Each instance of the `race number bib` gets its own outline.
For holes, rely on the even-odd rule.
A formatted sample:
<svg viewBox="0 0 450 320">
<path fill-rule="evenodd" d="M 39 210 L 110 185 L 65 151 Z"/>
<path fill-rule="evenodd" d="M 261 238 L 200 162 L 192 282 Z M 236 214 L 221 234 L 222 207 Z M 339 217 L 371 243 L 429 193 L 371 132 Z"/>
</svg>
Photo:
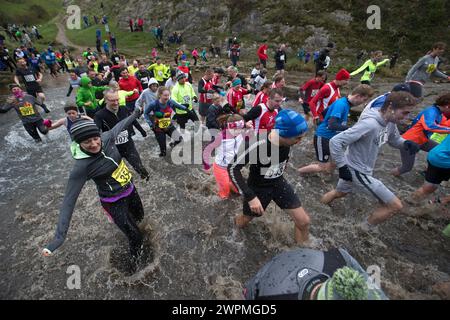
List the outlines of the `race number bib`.
<svg viewBox="0 0 450 320">
<path fill-rule="evenodd" d="M 281 55 L 280 57 L 280 61 L 285 61 L 285 55 Z"/>
<path fill-rule="evenodd" d="M 206 99 L 208 100 L 212 100 L 213 96 L 213 94 L 209 93 L 206 94 Z"/>
<path fill-rule="evenodd" d="M 37 80 L 35 78 L 34 75 L 30 74 L 29 75 L 25 75 L 24 78 L 26 82 L 33 82 Z"/>
<path fill-rule="evenodd" d="M 19 107 L 19 110 L 22 116 L 30 116 L 35 114 L 35 112 L 33 106 L 29 103 L 25 103 L 23 106 Z"/>
<path fill-rule="evenodd" d="M 107 65 L 103 67 L 104 71 L 106 72 L 110 71 L 110 67 L 111 66 Z"/>
<path fill-rule="evenodd" d="M 385 144 L 388 140 L 388 132 L 386 127 L 385 129 L 381 131 L 378 137 L 376 142 L 378 147 L 380 147 Z"/>
<path fill-rule="evenodd" d="M 317 94 L 319 90 L 317 89 L 313 90 L 312 89 L 311 96 L 312 97 L 313 97 Z"/>
<path fill-rule="evenodd" d="M 132 176 L 123 160 L 122 159 L 118 167 L 112 174 L 112 178 L 116 180 L 121 186 L 124 186 L 130 183 Z"/>
<path fill-rule="evenodd" d="M 171 123 L 171 119 L 169 118 L 162 118 L 158 120 L 158 127 L 162 129 L 168 128 L 169 127 Z"/>
<path fill-rule="evenodd" d="M 117 145 L 123 144 L 128 142 L 129 140 L 128 136 L 128 132 L 129 131 L 125 130 L 121 132 L 120 133 L 117 137 L 115 143 Z"/>
<path fill-rule="evenodd" d="M 184 104 L 190 104 L 190 100 L 191 100 L 190 96 L 184 96 L 183 98 Z"/>
<path fill-rule="evenodd" d="M 160 70 L 159 69 L 158 74 L 161 78 L 163 76 L 163 72 Z"/>
<path fill-rule="evenodd" d="M 426 71 L 427 73 L 431 74 L 436 71 L 437 67 L 436 64 L 429 64 Z"/>
<path fill-rule="evenodd" d="M 279 177 L 283 175 L 285 169 L 287 164 L 287 160 L 284 161 L 284 162 L 277 164 L 275 164 L 268 168 L 264 175 L 264 178 L 267 179 L 274 179 Z"/>
</svg>

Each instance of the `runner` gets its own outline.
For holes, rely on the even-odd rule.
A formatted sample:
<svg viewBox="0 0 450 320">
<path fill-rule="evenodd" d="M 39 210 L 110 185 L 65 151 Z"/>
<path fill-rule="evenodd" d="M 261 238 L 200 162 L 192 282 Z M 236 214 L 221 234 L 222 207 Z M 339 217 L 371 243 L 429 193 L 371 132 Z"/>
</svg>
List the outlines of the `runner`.
<svg viewBox="0 0 450 320">
<path fill-rule="evenodd" d="M 237 78 L 239 78 L 241 80 L 241 84 L 243 87 L 247 87 L 247 82 L 246 77 L 238 73 L 238 69 L 236 67 L 232 66 L 231 66 L 227 68 L 228 78 L 226 85 L 226 87 L 230 88 L 233 80 L 234 80 Z"/>
<path fill-rule="evenodd" d="M 240 78 L 236 77 L 232 82 L 231 88 L 228 90 L 227 95 L 227 100 L 230 105 L 235 113 L 239 113 L 244 114 L 246 113 L 244 96 L 249 94 L 253 92 L 250 90 L 243 88 L 242 87 Z"/>
<path fill-rule="evenodd" d="M 244 199 L 243 208 L 243 214 L 236 216 L 235 222 L 238 227 L 244 227 L 255 217 L 261 216 L 272 200 L 281 208 L 285 210 L 293 218 L 295 225 L 295 241 L 300 244 L 309 241 L 309 226 L 310 220 L 308 215 L 301 205 L 299 198 L 290 184 L 284 179 L 283 174 L 289 158 L 290 147 L 298 143 L 308 128 L 306 122 L 301 115 L 291 110 L 283 110 L 278 113 L 274 130 L 267 135 L 261 135 L 234 158 L 233 162 L 228 166 L 228 171 L 233 183 Z M 249 163 L 250 159 L 257 159 L 257 163 L 251 164 L 248 182 L 244 180 L 241 171 L 244 166 Z"/>
<path fill-rule="evenodd" d="M 80 87 L 81 83 L 81 78 L 77 76 L 77 75 L 74 70 L 70 70 L 72 71 L 69 71 L 69 88 L 68 92 L 66 96 L 69 97 L 74 89 L 76 90 Z"/>
<path fill-rule="evenodd" d="M 446 44 L 442 42 L 438 42 L 433 45 L 431 52 L 420 59 L 418 61 L 409 71 L 406 77 L 406 83 L 408 83 L 411 89 L 411 93 L 417 98 L 422 98 L 423 94 L 423 86 L 427 80 L 429 80 L 431 75 L 441 78 L 450 80 L 450 77 L 438 70 L 438 65 L 440 60 L 440 56 L 442 56 L 446 48 Z"/>
<path fill-rule="evenodd" d="M 285 79 L 282 73 L 275 75 L 274 80 L 274 82 L 272 84 L 271 89 L 280 89 L 284 88 L 286 84 Z"/>
<path fill-rule="evenodd" d="M 316 60 L 315 58 L 316 70 L 316 75 L 318 71 L 324 70 L 326 76 L 326 71 L 330 64 L 331 60 L 330 56 L 330 52 L 334 46 L 333 43 L 330 43 L 318 53 L 317 58 Z"/>
<path fill-rule="evenodd" d="M 176 112 L 175 119 L 179 125 L 181 129 L 185 129 L 186 123 L 190 120 L 194 122 L 194 123 L 199 120 L 197 115 L 193 108 L 193 102 L 198 102 L 198 99 L 194 90 L 191 84 L 187 82 L 186 73 L 180 72 L 177 76 L 178 83 L 172 88 L 171 94 L 173 100 L 179 104 L 187 107 L 188 111 L 184 110 L 181 108 L 176 108 L 175 111 Z"/>
<path fill-rule="evenodd" d="M 381 204 L 368 218 L 361 226 L 365 231 L 375 231 L 377 225 L 385 221 L 404 208 L 402 203 L 383 183 L 372 176 L 374 167 L 380 147 L 387 142 L 393 147 L 398 148 L 404 147 L 412 153 L 418 152 L 419 147 L 416 143 L 406 140 L 400 136 L 396 125 L 408 117 L 417 102 L 413 96 L 406 92 L 392 92 L 387 98 L 381 109 L 371 109 L 352 127 L 333 137 L 330 141 L 331 156 L 339 169 L 339 181 L 335 190 L 330 191 L 322 197 L 321 202 L 327 205 L 337 198 L 341 198 L 354 191 L 358 192 L 362 190 L 378 199 Z"/>
<path fill-rule="evenodd" d="M 50 72 L 51 76 L 55 78 L 57 77 L 56 62 L 56 56 L 51 46 L 48 46 L 48 47 L 47 51 L 43 52 L 41 55 L 41 56 Z"/>
<path fill-rule="evenodd" d="M 20 85 L 19 78 L 20 77 L 25 85 L 26 90 L 28 94 L 36 98 L 35 103 L 42 107 L 45 112 L 49 113 L 50 111 L 44 103 L 45 97 L 42 88 L 40 84 L 43 78 L 43 74 L 36 70 L 31 67 L 27 67 L 26 59 L 19 59 L 17 62 L 17 67 L 16 72 L 14 77 L 14 81 L 18 86 Z"/>
<path fill-rule="evenodd" d="M 246 283 L 244 291 L 245 299 L 250 300 L 388 300 L 382 289 L 375 287 L 368 288 L 369 276 L 357 261 L 344 249 L 333 248 L 327 251 L 323 251 L 299 248 L 278 254 L 258 271 L 256 275 Z"/>
<path fill-rule="evenodd" d="M 140 61 L 138 66 L 138 70 L 134 75 L 141 83 L 142 88 L 148 88 L 149 86 L 149 81 L 152 77 L 152 73 L 146 69 L 146 68 L 145 64 L 141 61 Z"/>
<path fill-rule="evenodd" d="M 301 174 L 306 174 L 324 172 L 332 174 L 335 170 L 336 166 L 330 157 L 330 150 L 329 143 L 330 139 L 339 133 L 348 129 L 349 127 L 347 123 L 349 113 L 351 108 L 365 103 L 372 97 L 374 90 L 368 85 L 363 84 L 356 87 L 348 97 L 344 97 L 337 100 L 329 106 L 328 110 L 323 122 L 318 126 L 314 136 L 314 146 L 316 153 L 316 157 L 319 163 L 310 164 L 306 166 L 299 168 L 298 171 Z"/>
<path fill-rule="evenodd" d="M 428 152 L 439 144 L 430 138 L 433 133 L 437 133 L 450 134 L 450 93 L 439 96 L 434 104 L 426 108 L 418 114 L 411 124 L 410 129 L 405 132 L 402 136 L 404 139 L 412 141 L 420 145 L 420 150 Z M 399 176 L 412 170 L 415 162 L 416 154 L 412 154 L 403 148 L 400 150 L 402 162 L 401 166 L 393 170 L 392 173 L 395 176 Z"/>
<path fill-rule="evenodd" d="M 267 66 L 267 61 L 268 57 L 267 52 L 268 47 L 265 40 L 258 49 L 257 52 L 257 54 L 259 61 L 264 67 L 265 69 Z"/>
<path fill-rule="evenodd" d="M 96 92 L 100 91 L 102 92 L 110 88 L 106 86 L 98 87 L 92 86 L 91 79 L 87 77 L 81 77 L 80 83 L 80 87 L 77 92 L 76 99 L 76 103 L 79 108 L 81 114 L 85 111 L 87 116 L 94 119 L 95 114 L 98 110 L 98 102 L 95 96 Z"/>
<path fill-rule="evenodd" d="M 9 84 L 9 88 L 12 95 L 7 99 L 6 105 L 0 108 L 0 112 L 3 113 L 7 112 L 12 109 L 14 109 L 22 122 L 23 125 L 28 134 L 38 143 L 42 141 L 38 131 L 44 135 L 48 133 L 48 128 L 44 125 L 44 121 L 41 116 L 36 106 L 36 98 L 30 95 L 23 92 L 19 85 L 15 84 Z"/>
<path fill-rule="evenodd" d="M 88 72 L 88 76 L 91 80 L 91 82 L 92 86 L 97 87 L 108 86 L 110 82 L 112 79 L 112 74 L 109 70 L 104 74 L 102 73 L 98 73 L 94 70 L 89 70 Z M 101 91 L 96 91 L 95 94 L 96 99 L 99 100 L 103 99 L 103 92 Z"/>
<path fill-rule="evenodd" d="M 136 108 L 138 106 L 142 108 L 144 110 L 144 114 L 145 116 L 145 111 L 148 106 L 153 102 L 158 99 L 158 89 L 159 85 L 155 78 L 151 78 L 148 83 L 148 87 L 144 90 L 136 101 L 135 104 Z"/>
<path fill-rule="evenodd" d="M 119 103 L 119 97 L 117 91 L 111 89 L 105 92 L 105 98 L 106 106 L 97 112 L 94 119 L 95 123 L 100 130 L 100 131 L 105 132 L 114 128 L 120 121 L 128 117 L 128 112 L 124 108 L 120 108 Z M 117 136 L 115 144 L 121 156 L 127 160 L 128 162 L 142 178 L 148 181 L 150 177 L 148 172 L 142 163 L 141 159 L 131 136 L 131 126 L 123 129 Z M 136 119 L 132 124 L 136 125 L 137 121 Z M 145 132 L 144 138 L 147 134 Z"/>
<path fill-rule="evenodd" d="M 283 101 L 283 92 L 279 89 L 271 89 L 269 92 L 269 97 L 266 103 L 261 103 L 256 106 L 252 107 L 244 116 L 245 122 L 252 121 L 254 129 L 258 134 L 262 130 L 269 132 L 274 128 L 275 124 L 275 120 L 280 108 Z"/>
<path fill-rule="evenodd" d="M 121 78 L 118 82 L 120 89 L 127 91 L 136 91 L 133 95 L 129 96 L 126 97 L 126 106 L 130 114 L 134 111 L 135 105 L 136 100 L 139 98 L 139 95 L 143 90 L 142 86 L 140 81 L 133 76 L 129 74 L 128 70 L 125 68 L 120 69 L 120 74 Z M 136 92 L 137 89 L 138 92 Z"/>
<path fill-rule="evenodd" d="M 169 144 L 171 148 L 182 142 L 182 136 L 176 129 L 171 118 L 173 111 L 179 109 L 183 110 L 189 114 L 195 111 L 189 110 L 184 106 L 179 104 L 170 98 L 170 90 L 165 87 L 160 87 L 158 90 L 158 99 L 146 107 L 144 114 L 145 119 L 154 133 L 160 148 L 160 152 L 159 157 L 166 157 L 166 135 L 172 138 L 175 132 L 174 141 Z"/>
<path fill-rule="evenodd" d="M 253 85 L 256 95 L 260 91 L 262 90 L 262 86 L 267 82 L 267 69 L 262 69 L 259 74 L 258 74 L 254 80 Z"/>
<path fill-rule="evenodd" d="M 253 82 L 256 77 L 260 74 L 261 70 L 261 63 L 259 62 L 257 63 L 256 63 L 254 68 L 252 69 L 250 77 L 252 82 Z"/>
<path fill-rule="evenodd" d="M 364 71 L 364 73 L 362 77 L 361 78 L 361 84 L 365 84 L 370 85 L 374 77 L 376 71 L 378 67 L 380 67 L 386 64 L 391 60 L 387 59 L 382 60 L 383 52 L 381 51 L 376 51 L 371 54 L 371 59 L 367 60 L 361 67 L 351 73 L 350 72 L 350 76 L 354 76 Z"/>
<path fill-rule="evenodd" d="M 287 57 L 285 49 L 286 49 L 286 45 L 284 44 L 282 44 L 277 50 L 275 56 L 274 55 L 276 67 L 277 72 L 278 71 L 282 73 L 280 74 L 284 74 L 285 65 L 287 62 Z"/>
<path fill-rule="evenodd" d="M 213 78 L 213 69 L 207 69 L 204 74 L 202 78 L 198 83 L 198 92 L 200 96 L 199 99 L 199 111 L 201 122 L 205 124 L 205 122 L 209 107 L 212 102 L 212 95 L 217 92 L 213 88 L 212 78 Z"/>
<path fill-rule="evenodd" d="M 303 84 L 303 86 L 299 88 L 299 96 L 300 96 L 298 101 L 302 104 L 306 120 L 309 122 L 311 115 L 311 110 L 309 105 L 311 101 L 325 84 L 325 80 L 326 76 L 324 71 L 319 71 L 314 78 L 310 80 Z"/>
<path fill-rule="evenodd" d="M 94 122 L 82 119 L 73 124 L 71 130 L 73 142 L 71 148 L 75 163 L 70 175 L 66 188 L 64 199 L 60 210 L 57 228 L 53 241 L 46 246 L 41 253 L 45 256 L 51 256 L 55 250 L 61 246 L 65 240 L 77 199 L 86 181 L 92 179 L 96 184 L 102 206 L 110 221 L 114 222 L 118 227 L 128 238 L 132 260 L 136 262 L 141 254 L 143 237 L 136 223 L 142 221 L 144 214 L 142 203 L 132 180 L 132 176 L 115 145 L 116 137 L 135 120 L 141 113 L 141 109 L 136 109 L 134 113 L 120 122 L 111 130 L 101 134 Z"/>
<path fill-rule="evenodd" d="M 191 54 L 192 54 L 192 56 L 194 60 L 194 66 L 198 65 L 197 64 L 197 61 L 199 57 L 199 54 L 197 48 L 194 48 L 194 49 Z"/>
<path fill-rule="evenodd" d="M 176 85 L 177 81 L 176 72 L 175 70 L 171 70 L 170 73 L 170 77 L 166 82 L 164 86 L 170 90 L 171 92 L 172 90 L 172 88 Z"/>
<path fill-rule="evenodd" d="M 167 78 L 168 79 L 170 75 L 170 68 L 162 63 L 161 58 L 158 57 L 155 64 L 150 65 L 147 69 L 152 72 L 153 72 L 154 76 L 154 77 L 158 82 L 160 86 L 163 86 Z"/>
<path fill-rule="evenodd" d="M 70 136 L 70 130 L 74 122 L 80 119 L 92 120 L 94 120 L 89 117 L 84 115 L 82 115 L 78 112 L 78 108 L 75 104 L 69 103 L 64 107 L 64 112 L 66 113 L 66 117 L 62 118 L 51 124 L 51 126 L 47 129 L 49 130 L 53 130 L 58 128 L 62 126 L 65 126 Z"/>
<path fill-rule="evenodd" d="M 253 102 L 252 107 L 255 107 L 261 104 L 262 103 L 266 103 L 269 98 L 269 92 L 272 85 L 273 84 L 269 82 L 265 82 L 261 87 L 259 92 L 256 94 L 255 99 Z"/>
<path fill-rule="evenodd" d="M 237 39 L 235 37 L 232 44 L 232 45 L 230 48 L 230 57 L 232 65 L 232 66 L 236 67 L 238 64 L 240 57 L 240 52 L 241 50 L 240 45 Z"/>
<path fill-rule="evenodd" d="M 222 199 L 228 199 L 231 193 L 239 194 L 238 190 L 233 184 L 227 170 L 228 165 L 232 163 L 239 151 L 244 138 L 243 131 L 245 127 L 245 123 L 243 117 L 240 115 L 234 114 L 228 116 L 226 122 L 226 128 L 220 131 L 218 137 L 214 142 L 213 145 L 209 145 L 208 148 L 214 148 L 216 153 L 213 168 L 214 175 L 218 189 L 218 196 Z"/>
<path fill-rule="evenodd" d="M 342 69 L 336 74 L 335 80 L 323 86 L 319 91 L 310 101 L 309 105 L 316 125 L 324 119 L 324 111 L 326 111 L 329 105 L 341 97 L 340 92 L 340 88 L 348 84 L 350 77 L 349 71 Z"/>
<path fill-rule="evenodd" d="M 135 76 L 136 72 L 139 71 L 139 61 L 137 60 L 133 60 L 132 65 L 127 68 L 130 75 Z"/>
</svg>

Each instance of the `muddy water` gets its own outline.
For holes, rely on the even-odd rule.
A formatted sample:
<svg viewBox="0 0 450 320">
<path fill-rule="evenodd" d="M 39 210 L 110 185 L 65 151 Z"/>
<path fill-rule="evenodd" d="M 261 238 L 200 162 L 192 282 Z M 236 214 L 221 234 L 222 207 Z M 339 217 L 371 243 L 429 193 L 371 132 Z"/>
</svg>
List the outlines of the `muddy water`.
<svg viewBox="0 0 450 320">
<path fill-rule="evenodd" d="M 53 236 L 66 181 L 73 162 L 68 152 L 69 138 L 64 128 L 51 132 L 42 145 L 34 145 L 13 112 L 0 115 L 0 161 L 2 168 L 0 179 L 0 212 L 2 216 L 0 254 L 0 298 L 23 299 L 71 299 L 76 298 L 95 299 L 241 299 L 243 284 L 266 262 L 277 253 L 294 247 L 292 221 L 272 204 L 263 217 L 255 221 L 245 230 L 235 230 L 231 218 L 241 210 L 241 200 L 237 197 L 225 202 L 216 197 L 214 178 L 203 173 L 200 165 L 174 165 L 169 157 L 160 160 L 157 144 L 152 134 L 144 139 L 137 134 L 136 145 L 152 177 L 148 183 L 136 176 L 135 182 L 145 208 L 145 219 L 140 226 L 146 236 L 146 261 L 138 272 L 130 274 L 126 253 L 126 238 L 103 214 L 92 181 L 86 184 L 78 200 L 66 242 L 52 257 L 43 259 L 39 251 Z M 430 291 L 433 284 L 450 279 L 450 241 L 441 235 L 441 231 L 450 220 L 438 210 L 408 209 L 408 213 L 428 212 L 425 217 L 396 216 L 381 227 L 380 234 L 367 234 L 356 226 L 376 205 L 374 199 L 363 194 L 350 197 L 329 207 L 319 204 L 319 196 L 334 187 L 337 176 L 318 175 L 301 178 L 296 174 L 295 168 L 315 160 L 311 132 L 302 144 L 294 147 L 286 177 L 295 187 L 312 219 L 311 233 L 323 243 L 316 248 L 344 247 L 365 266 L 376 264 L 381 267 L 382 285 L 389 297 L 401 299 L 428 299 L 439 298 Z M 425 154 L 420 154 L 414 171 L 399 180 L 387 174 L 399 161 L 399 153 L 386 146 L 380 154 L 375 174 L 401 197 L 405 197 L 422 183 L 423 179 L 419 172 L 425 168 Z M 51 88 L 45 89 L 53 120 L 63 115 L 62 106 L 65 101 L 66 87 L 52 80 Z M 70 265 L 79 265 L 81 272 L 81 289 L 68 290 L 66 283 L 69 276 L 66 272 Z M 428 103 L 447 85 L 434 84 L 427 86 Z M 377 88 L 381 93 L 393 86 L 394 81 Z M 443 187 L 441 193 L 446 194 L 450 191 L 448 187 Z"/>
</svg>

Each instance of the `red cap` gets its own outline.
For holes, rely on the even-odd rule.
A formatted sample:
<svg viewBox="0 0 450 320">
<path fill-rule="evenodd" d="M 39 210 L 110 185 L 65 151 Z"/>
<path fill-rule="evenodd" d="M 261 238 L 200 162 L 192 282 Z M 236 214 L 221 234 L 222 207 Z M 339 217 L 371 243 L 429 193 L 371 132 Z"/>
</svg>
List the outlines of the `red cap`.
<svg viewBox="0 0 450 320">
<path fill-rule="evenodd" d="M 345 69 L 341 69 L 336 75 L 336 80 L 346 80 L 350 79 L 350 73 Z"/>
</svg>

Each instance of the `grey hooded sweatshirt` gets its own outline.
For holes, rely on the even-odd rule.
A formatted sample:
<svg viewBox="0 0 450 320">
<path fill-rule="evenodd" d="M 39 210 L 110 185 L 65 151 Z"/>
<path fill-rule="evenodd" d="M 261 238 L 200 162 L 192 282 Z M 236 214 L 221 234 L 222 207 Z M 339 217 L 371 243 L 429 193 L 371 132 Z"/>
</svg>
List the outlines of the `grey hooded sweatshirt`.
<svg viewBox="0 0 450 320">
<path fill-rule="evenodd" d="M 430 55 L 426 55 L 419 60 L 409 71 L 406 77 L 406 82 L 411 81 L 418 81 L 423 84 L 429 79 L 431 75 L 441 78 L 446 79 L 449 77 L 437 69 L 439 62 L 439 57 L 433 57 Z"/>
<path fill-rule="evenodd" d="M 330 150 L 333 159 L 339 168 L 347 165 L 355 170 L 367 175 L 372 175 L 373 171 L 380 147 L 387 142 L 393 147 L 398 149 L 402 147 L 405 140 L 401 136 L 395 123 L 386 123 L 381 114 L 380 109 L 376 108 L 365 111 L 362 115 L 358 122 L 352 127 L 344 131 L 333 137 L 330 141 Z"/>
<path fill-rule="evenodd" d="M 71 146 L 72 155 L 75 160 L 75 164 L 70 174 L 59 216 L 57 228 L 54 239 L 46 248 L 52 252 L 64 243 L 66 236 L 77 199 L 86 181 L 91 179 L 95 182 L 100 197 L 103 198 L 113 197 L 119 195 L 128 189 L 132 184 L 132 180 L 127 179 L 126 184 L 124 180 L 118 179 L 115 173 L 123 164 L 122 158 L 115 144 L 117 136 L 125 129 L 130 126 L 133 122 L 140 114 L 140 109 L 136 107 L 135 112 L 115 125 L 112 129 L 101 134 L 102 144 L 102 149 L 97 155 L 89 155 L 83 152 L 77 143 L 73 142 Z"/>
</svg>

